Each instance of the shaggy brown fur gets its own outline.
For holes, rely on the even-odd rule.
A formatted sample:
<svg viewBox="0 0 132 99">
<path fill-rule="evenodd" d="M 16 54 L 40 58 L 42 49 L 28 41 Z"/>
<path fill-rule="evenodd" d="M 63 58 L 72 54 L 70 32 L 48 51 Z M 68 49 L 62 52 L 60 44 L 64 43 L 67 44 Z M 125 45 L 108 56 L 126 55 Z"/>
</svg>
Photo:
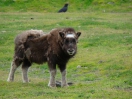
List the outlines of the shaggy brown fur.
<svg viewBox="0 0 132 99">
<path fill-rule="evenodd" d="M 55 29 L 53 30 L 48 34 L 43 35 L 43 32 L 38 30 L 34 33 L 33 31 L 28 31 L 18 35 L 15 40 L 15 53 L 14 58 L 9 76 L 8 81 L 13 81 L 16 68 L 22 63 L 23 77 L 24 82 L 28 82 L 27 71 L 28 71 L 28 67 L 30 67 L 33 62 L 40 64 L 47 62 L 50 70 L 50 75 L 51 75 L 50 79 L 49 84 L 48 86 L 53 87 L 55 87 L 55 81 L 56 67 L 57 64 L 62 74 L 62 86 L 67 86 L 66 80 L 65 75 L 66 77 L 66 65 L 69 59 L 75 55 L 77 50 L 77 48 L 76 44 L 81 33 L 79 31 L 77 34 L 73 28 L 64 28 L 62 29 Z"/>
<path fill-rule="evenodd" d="M 25 54 L 24 53 L 26 49 L 25 46 L 26 41 L 31 39 L 38 38 L 39 38 L 39 37 L 44 35 L 44 32 L 41 30 L 30 30 L 26 31 L 18 35 L 15 39 L 15 53 L 14 57 L 17 61 L 18 60 L 17 62 L 16 60 L 16 65 L 20 65 L 20 62 L 19 61 L 23 61 L 25 57 Z"/>
</svg>

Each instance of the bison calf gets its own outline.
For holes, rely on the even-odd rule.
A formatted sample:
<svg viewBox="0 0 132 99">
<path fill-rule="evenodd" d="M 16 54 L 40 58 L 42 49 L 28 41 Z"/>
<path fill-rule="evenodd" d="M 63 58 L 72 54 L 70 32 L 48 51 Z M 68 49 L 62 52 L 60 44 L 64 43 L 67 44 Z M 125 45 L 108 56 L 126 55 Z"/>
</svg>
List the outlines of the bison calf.
<svg viewBox="0 0 132 99">
<path fill-rule="evenodd" d="M 23 82 L 29 82 L 27 74 L 28 70 L 28 68 L 32 65 L 33 61 L 35 63 L 41 64 L 45 62 L 47 62 L 49 67 L 50 74 L 50 78 L 48 86 L 51 87 L 56 87 L 55 81 L 56 69 L 56 65 L 58 65 L 62 75 L 62 81 L 61 86 L 67 86 L 66 77 L 66 65 L 69 59 L 73 57 L 76 54 L 77 50 L 77 45 L 78 39 L 81 34 L 80 32 L 77 32 L 77 34 L 73 28 L 64 28 L 60 29 L 54 29 L 49 32 L 51 33 L 45 34 L 40 30 L 30 30 L 22 33 L 18 35 L 15 39 L 15 52 L 13 61 L 11 67 L 8 79 L 8 81 L 13 81 L 14 79 L 14 74 L 18 66 L 20 66 L 22 63 L 22 72 Z"/>
</svg>

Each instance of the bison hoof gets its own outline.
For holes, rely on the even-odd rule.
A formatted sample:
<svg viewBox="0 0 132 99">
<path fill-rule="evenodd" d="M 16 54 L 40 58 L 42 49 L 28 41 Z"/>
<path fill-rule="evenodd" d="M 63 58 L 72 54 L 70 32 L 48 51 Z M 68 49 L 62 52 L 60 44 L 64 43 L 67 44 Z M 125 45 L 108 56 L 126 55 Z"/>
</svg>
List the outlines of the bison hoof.
<svg viewBox="0 0 132 99">
<path fill-rule="evenodd" d="M 54 84 L 48 84 L 48 87 L 55 88 L 56 88 L 56 85 Z"/>
<path fill-rule="evenodd" d="M 8 77 L 7 82 L 13 82 L 15 80 L 11 79 L 9 79 Z"/>
</svg>

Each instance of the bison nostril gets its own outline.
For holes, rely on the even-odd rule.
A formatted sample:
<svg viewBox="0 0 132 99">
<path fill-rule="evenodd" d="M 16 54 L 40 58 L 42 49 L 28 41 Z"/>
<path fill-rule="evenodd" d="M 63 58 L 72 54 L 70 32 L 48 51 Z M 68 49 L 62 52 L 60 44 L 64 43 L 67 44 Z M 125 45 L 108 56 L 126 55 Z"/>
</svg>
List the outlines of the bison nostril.
<svg viewBox="0 0 132 99">
<path fill-rule="evenodd" d="M 75 51 L 72 49 L 67 50 L 70 52 L 71 52 Z"/>
</svg>

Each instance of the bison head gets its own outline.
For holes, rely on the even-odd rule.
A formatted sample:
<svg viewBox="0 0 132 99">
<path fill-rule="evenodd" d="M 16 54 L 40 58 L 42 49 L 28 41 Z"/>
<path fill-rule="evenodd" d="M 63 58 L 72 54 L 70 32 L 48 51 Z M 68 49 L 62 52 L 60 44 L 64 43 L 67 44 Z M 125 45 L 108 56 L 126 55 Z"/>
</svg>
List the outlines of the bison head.
<svg viewBox="0 0 132 99">
<path fill-rule="evenodd" d="M 67 31 L 69 32 L 59 32 L 59 34 L 62 39 L 61 45 L 64 52 L 69 55 L 72 56 L 76 54 L 77 49 L 77 45 L 78 39 L 81 34 L 81 32 L 78 32 L 76 33 L 72 31 L 72 32 Z"/>
</svg>

